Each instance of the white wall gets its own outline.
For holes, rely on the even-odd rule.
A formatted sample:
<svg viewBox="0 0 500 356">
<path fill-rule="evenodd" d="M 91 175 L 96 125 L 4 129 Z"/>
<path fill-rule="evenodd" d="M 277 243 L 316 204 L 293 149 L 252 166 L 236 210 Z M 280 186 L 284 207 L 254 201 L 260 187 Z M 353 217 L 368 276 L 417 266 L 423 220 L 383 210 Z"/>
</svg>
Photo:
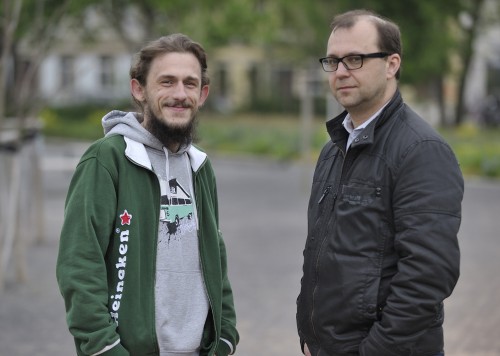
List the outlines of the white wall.
<svg viewBox="0 0 500 356">
<path fill-rule="evenodd" d="M 114 84 L 110 87 L 103 88 L 101 84 L 100 73 L 101 73 L 100 62 L 100 54 L 96 53 L 82 53 L 74 60 L 74 84 L 73 88 L 61 88 L 61 55 L 50 55 L 43 62 L 40 69 L 39 80 L 39 89 L 42 97 L 46 99 L 49 103 L 57 105 L 83 102 L 94 99 L 105 100 L 126 100 L 130 97 L 129 82 L 129 71 L 131 60 L 131 54 L 120 54 L 114 55 Z"/>
<path fill-rule="evenodd" d="M 472 111 L 477 110 L 488 94 L 487 91 L 487 83 L 488 77 L 487 69 L 489 63 L 496 63 L 500 66 L 500 26 L 494 26 L 477 39 L 474 49 L 475 51 L 467 77 L 467 86 L 465 90 L 465 103 L 467 108 Z"/>
<path fill-rule="evenodd" d="M 58 56 L 50 55 L 42 63 L 39 72 L 39 87 L 40 93 L 42 97 L 47 98 L 53 96 L 57 91 L 61 80 L 60 75 L 59 64 L 59 60 Z"/>
</svg>

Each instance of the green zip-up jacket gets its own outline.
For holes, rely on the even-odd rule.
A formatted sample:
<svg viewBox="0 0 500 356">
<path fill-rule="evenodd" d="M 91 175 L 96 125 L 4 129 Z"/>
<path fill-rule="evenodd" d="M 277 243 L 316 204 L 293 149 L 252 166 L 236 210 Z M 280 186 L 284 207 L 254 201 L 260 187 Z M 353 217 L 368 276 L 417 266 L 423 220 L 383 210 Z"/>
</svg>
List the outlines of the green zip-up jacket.
<svg viewBox="0 0 500 356">
<path fill-rule="evenodd" d="M 160 189 L 157 177 L 153 171 L 145 148 L 142 144 L 119 135 L 111 135 L 96 141 L 81 158 L 71 182 L 66 200 L 64 224 L 62 228 L 56 272 L 60 290 L 64 298 L 69 329 L 74 338 L 78 355 L 133 356 L 159 355 L 155 326 L 155 265 L 160 207 Z M 227 274 L 226 250 L 219 228 L 217 192 L 214 172 L 206 154 L 191 146 L 188 152 L 191 164 L 199 226 L 198 233 L 201 264 L 210 308 L 203 334 L 200 355 L 212 355 L 223 356 L 233 353 L 239 337 L 236 327 L 236 321 L 232 292 Z"/>
</svg>

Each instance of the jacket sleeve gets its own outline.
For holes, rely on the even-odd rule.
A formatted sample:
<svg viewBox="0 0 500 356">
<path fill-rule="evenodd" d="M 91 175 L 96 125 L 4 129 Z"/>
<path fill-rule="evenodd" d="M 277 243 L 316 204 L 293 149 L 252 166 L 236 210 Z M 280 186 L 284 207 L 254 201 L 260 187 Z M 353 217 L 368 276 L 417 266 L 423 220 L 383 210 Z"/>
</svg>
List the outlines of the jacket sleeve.
<svg viewBox="0 0 500 356">
<path fill-rule="evenodd" d="M 395 185 L 393 193 L 393 209 L 395 234 L 394 247 L 399 258 L 397 272 L 392 279 L 390 293 L 381 314 L 381 319 L 372 327 L 368 336 L 360 346 L 360 355 L 381 356 L 411 354 L 411 345 L 421 337 L 425 331 L 433 327 L 440 328 L 442 323 L 442 301 L 450 295 L 456 284 L 459 276 L 460 255 L 457 236 L 461 220 L 461 205 L 463 194 L 463 179 L 456 158 L 447 144 L 437 139 L 421 141 L 407 149 L 399 166 L 395 168 Z"/>
<path fill-rule="evenodd" d="M 114 181 L 108 171 L 99 163 L 97 159 L 93 158 L 82 159 L 78 166 L 71 182 L 66 200 L 64 221 L 61 233 L 58 258 L 56 268 L 56 275 L 60 290 L 65 302 L 67 323 L 70 331 L 74 337 L 78 355 L 90 355 L 98 353 L 104 355 L 130 355 L 120 343 L 115 324 L 112 320 L 108 311 L 108 300 L 107 273 L 104 259 L 114 224 L 116 208 L 116 197 Z"/>
<path fill-rule="evenodd" d="M 219 231 L 220 244 L 220 250 L 222 270 L 222 307 L 221 330 L 221 340 L 219 340 L 219 347 L 215 355 L 222 355 L 220 356 L 234 354 L 236 346 L 239 341 L 239 335 L 236 329 L 236 317 L 232 290 L 227 273 L 227 261 L 225 244 Z"/>
</svg>

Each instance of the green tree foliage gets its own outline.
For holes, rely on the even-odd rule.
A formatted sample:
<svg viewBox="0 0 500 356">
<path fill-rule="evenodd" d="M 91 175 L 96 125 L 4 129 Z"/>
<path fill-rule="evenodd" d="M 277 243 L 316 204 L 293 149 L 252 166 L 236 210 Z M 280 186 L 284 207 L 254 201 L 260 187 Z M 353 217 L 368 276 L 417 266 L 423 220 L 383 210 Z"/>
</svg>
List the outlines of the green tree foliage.
<svg viewBox="0 0 500 356">
<path fill-rule="evenodd" d="M 459 97 L 454 121 L 460 122 L 464 112 L 462 99 L 466 76 L 472 53 L 472 46 L 481 22 L 480 10 L 485 0 L 442 0 L 438 1 L 422 0 L 389 1 L 385 0 L 293 0 L 200 0 L 187 3 L 183 0 L 108 0 L 104 4 L 117 29 L 126 29 L 125 13 L 132 5 L 141 15 L 145 36 L 140 41 L 152 38 L 164 33 L 183 32 L 201 42 L 208 48 L 233 43 L 254 44 L 263 46 L 273 61 L 293 63 L 313 63 L 312 60 L 324 55 L 329 34 L 331 21 L 336 14 L 349 10 L 362 8 L 372 10 L 395 21 L 401 27 L 403 42 L 403 68 L 402 83 L 416 86 L 424 94 L 437 101 L 441 109 L 442 122 L 445 115 L 443 88 L 444 78 L 455 69 L 449 61 L 453 53 L 463 61 L 462 71 L 457 74 L 459 83 Z M 465 12 L 474 20 L 469 29 L 461 26 L 459 19 Z M 492 0 L 491 3 L 498 5 L 498 0 Z M 141 45 L 136 41 L 135 47 Z"/>
<path fill-rule="evenodd" d="M 166 33 L 182 32 L 202 43 L 207 47 L 225 45 L 232 42 L 262 44 L 272 42 L 274 35 L 279 29 L 278 13 L 279 9 L 272 4 L 264 6 L 263 1 L 249 0 L 213 0 L 195 1 L 187 3 L 183 0 L 172 0 L 168 1 L 156 0 L 108 0 L 102 4 L 102 8 L 111 20 L 113 25 L 132 47 L 140 46 L 144 40 L 149 40 Z M 134 39 L 127 35 L 127 13 L 133 11 L 142 25 L 143 37 Z"/>
<path fill-rule="evenodd" d="M 450 23 L 457 15 L 461 9 L 460 3 L 455 0 L 428 1 L 416 0 L 394 1 L 372 0 L 340 0 L 329 5 L 330 1 L 323 1 L 309 22 L 316 27 L 318 31 L 329 34 L 329 24 L 336 14 L 349 10 L 362 8 L 374 11 L 398 23 L 401 29 L 403 42 L 403 82 L 418 84 L 444 72 L 449 69 L 448 59 L 449 49 L 455 45 L 450 30 Z M 324 48 L 326 48 L 326 39 L 324 39 Z"/>
<path fill-rule="evenodd" d="M 449 70 L 449 52 L 456 44 L 456 37 L 453 37 L 451 23 L 457 19 L 459 13 L 465 8 L 462 3 L 473 0 L 450 0 L 430 1 L 414 0 L 396 1 L 374 0 L 293 0 L 214 0 L 194 1 L 187 3 L 183 0 L 108 0 L 105 4 L 109 15 L 114 17 L 116 22 L 121 24 L 122 29 L 126 26 L 124 12 L 132 5 L 141 13 L 147 28 L 147 38 L 151 38 L 163 33 L 183 32 L 198 40 L 208 47 L 223 45 L 234 42 L 267 46 L 278 50 L 285 56 L 289 56 L 291 61 L 302 61 L 310 56 L 314 58 L 324 55 L 330 30 L 329 26 L 335 14 L 351 9 L 362 8 L 373 10 L 396 21 L 401 27 L 404 45 L 404 70 L 403 81 L 412 84 L 424 82 Z"/>
<path fill-rule="evenodd" d="M 13 51 L 21 40 L 31 42 L 33 50 L 46 51 L 56 38 L 55 29 L 62 20 L 78 24 L 88 6 L 92 6 L 103 13 L 132 51 L 137 50 L 146 41 L 167 33 L 182 32 L 201 42 L 209 50 L 214 47 L 234 43 L 257 45 L 265 48 L 272 60 L 297 64 L 308 63 L 325 54 L 326 44 L 330 31 L 331 20 L 337 14 L 350 9 L 363 8 L 375 11 L 393 20 L 400 25 L 403 38 L 403 69 L 402 82 L 423 87 L 427 93 L 440 95 L 443 78 L 453 69 L 450 63 L 450 54 L 453 50 L 463 60 L 466 71 L 479 22 L 478 10 L 485 0 L 442 0 L 438 1 L 422 0 L 389 1 L 383 0 L 224 0 L 168 0 L 4 0 L 4 4 L 22 2 L 22 10 L 13 46 Z M 459 14 L 469 13 L 475 20 L 471 29 L 460 27 Z M 9 7 L 3 6 L 0 15 Z M 461 75 L 465 84 L 465 70 Z"/>
<path fill-rule="evenodd" d="M 0 78 L 2 78 L 0 88 L 0 121 L 6 114 L 12 115 L 21 119 L 34 114 L 40 108 L 36 100 L 36 88 L 33 84 L 40 64 L 57 39 L 61 29 L 60 25 L 64 20 L 68 24 L 82 22 L 85 9 L 99 0 L 3 0 L 3 5 L 0 9 L 1 29 L 0 53 L 4 59 L 0 68 Z M 25 53 L 19 53 L 22 46 Z"/>
</svg>

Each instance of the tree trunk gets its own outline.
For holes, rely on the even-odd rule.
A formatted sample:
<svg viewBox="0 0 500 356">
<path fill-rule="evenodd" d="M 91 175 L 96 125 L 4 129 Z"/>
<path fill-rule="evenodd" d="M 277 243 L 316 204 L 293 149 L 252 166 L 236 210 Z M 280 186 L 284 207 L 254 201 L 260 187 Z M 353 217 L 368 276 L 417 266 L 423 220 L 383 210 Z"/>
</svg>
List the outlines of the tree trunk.
<svg viewBox="0 0 500 356">
<path fill-rule="evenodd" d="M 3 124 L 6 113 L 6 91 L 8 67 L 10 58 L 10 52 L 13 39 L 17 27 L 22 6 L 22 0 L 3 0 L 3 6 L 2 11 L 3 15 L 1 24 L 2 34 L 0 69 L 0 130 L 3 126 Z"/>
<path fill-rule="evenodd" d="M 463 62 L 463 66 L 459 81 L 456 109 L 455 112 L 455 120 L 454 122 L 455 126 L 459 126 L 464 121 L 466 112 L 464 93 L 465 91 L 468 71 L 471 63 L 473 52 L 473 47 L 480 24 L 480 18 L 481 10 L 485 0 L 478 0 L 476 1 L 471 1 L 472 5 L 470 14 L 472 22 L 471 28 L 466 28 L 465 31 L 466 36 L 462 54 Z"/>
</svg>

